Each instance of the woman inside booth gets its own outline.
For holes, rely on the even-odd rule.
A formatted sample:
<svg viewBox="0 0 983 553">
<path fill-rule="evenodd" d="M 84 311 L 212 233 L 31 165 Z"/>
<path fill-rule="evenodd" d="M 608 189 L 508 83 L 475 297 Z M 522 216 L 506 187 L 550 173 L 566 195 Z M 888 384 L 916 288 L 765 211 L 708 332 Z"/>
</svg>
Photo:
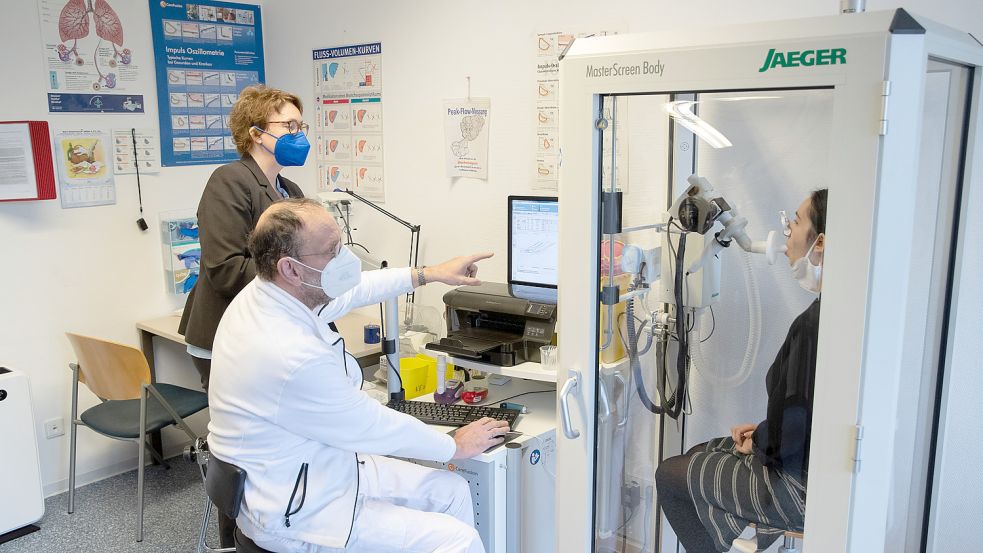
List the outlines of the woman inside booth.
<svg viewBox="0 0 983 553">
<path fill-rule="evenodd" d="M 713 439 L 690 449 L 686 454 L 663 460 L 656 472 L 658 498 L 667 518 L 687 553 L 727 552 L 749 523 L 756 524 L 760 550 L 765 549 L 786 530 L 802 531 L 804 520 L 819 318 L 827 200 L 827 189 L 814 192 L 802 202 L 791 221 L 782 213 L 788 258 L 793 276 L 803 288 L 817 294 L 817 298 L 792 323 L 786 338 L 768 372 L 765 383 L 768 397 L 766 417 L 761 423 L 738 424 L 732 427 L 730 436 Z"/>
</svg>

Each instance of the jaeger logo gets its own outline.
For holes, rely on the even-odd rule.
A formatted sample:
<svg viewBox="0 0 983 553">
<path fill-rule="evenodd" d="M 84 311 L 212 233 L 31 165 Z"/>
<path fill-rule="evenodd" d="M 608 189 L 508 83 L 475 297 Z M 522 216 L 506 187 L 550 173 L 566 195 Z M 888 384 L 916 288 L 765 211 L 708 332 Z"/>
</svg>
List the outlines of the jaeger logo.
<svg viewBox="0 0 983 553">
<path fill-rule="evenodd" d="M 798 51 L 779 52 L 774 49 L 770 49 L 763 65 L 758 71 L 764 72 L 777 67 L 785 68 L 802 66 L 806 67 L 826 65 L 846 64 L 847 49 L 842 48 Z"/>
</svg>

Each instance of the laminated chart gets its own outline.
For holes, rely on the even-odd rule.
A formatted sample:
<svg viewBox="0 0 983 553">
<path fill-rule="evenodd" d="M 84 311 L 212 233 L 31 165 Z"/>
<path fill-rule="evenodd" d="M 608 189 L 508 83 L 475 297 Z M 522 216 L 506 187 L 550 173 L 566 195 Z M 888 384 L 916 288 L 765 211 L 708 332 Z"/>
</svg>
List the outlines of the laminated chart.
<svg viewBox="0 0 983 553">
<path fill-rule="evenodd" d="M 385 202 L 382 83 L 382 53 L 381 42 L 319 49 L 313 51 L 313 74 L 316 103 L 314 128 L 318 175 L 318 192 L 349 189 L 373 201 Z"/>
<path fill-rule="evenodd" d="M 165 166 L 176 166 L 225 163 L 240 158 L 229 128 L 229 114 L 242 89 L 265 81 L 261 17 L 259 6 L 221 2 L 157 2 L 150 0 L 151 23 L 157 71 L 157 82 L 160 125 L 161 163 Z"/>
<path fill-rule="evenodd" d="M 139 85 L 144 69 L 139 62 L 148 60 L 147 53 L 131 50 L 134 35 L 131 27 L 141 15 L 134 2 L 127 0 L 40 0 L 38 4 L 46 70 L 48 112 L 137 113 L 144 113 L 144 94 Z"/>
<path fill-rule="evenodd" d="M 116 192 L 112 160 L 111 139 L 108 133 L 95 130 L 80 130 L 78 131 L 64 131 L 57 134 L 54 140 L 55 161 L 58 171 L 61 204 L 63 208 L 85 207 L 116 204 Z"/>
<path fill-rule="evenodd" d="M 490 98 L 472 98 L 470 99 L 444 100 L 445 156 L 446 176 L 451 177 L 468 177 L 487 179 L 488 169 L 488 138 L 490 118 Z"/>
<path fill-rule="evenodd" d="M 615 33 L 603 31 L 596 33 L 575 33 L 553 32 L 541 33 L 535 36 L 537 69 L 535 122 L 536 134 L 536 171 L 534 189 L 554 191 L 558 189 L 559 149 L 559 129 L 558 125 L 559 99 L 559 58 L 574 40 L 594 36 L 603 36 Z M 627 125 L 622 124 L 615 130 L 618 146 L 615 152 L 618 166 L 617 187 L 627 193 L 627 135 Z M 627 119 L 627 99 L 620 99 L 618 103 L 617 114 L 619 122 L 624 123 Z M 604 146 L 609 170 L 610 168 L 611 142 L 606 136 Z M 605 176 L 605 187 L 609 186 L 609 176 Z M 607 116 L 610 119 L 610 108 L 606 108 Z"/>
</svg>

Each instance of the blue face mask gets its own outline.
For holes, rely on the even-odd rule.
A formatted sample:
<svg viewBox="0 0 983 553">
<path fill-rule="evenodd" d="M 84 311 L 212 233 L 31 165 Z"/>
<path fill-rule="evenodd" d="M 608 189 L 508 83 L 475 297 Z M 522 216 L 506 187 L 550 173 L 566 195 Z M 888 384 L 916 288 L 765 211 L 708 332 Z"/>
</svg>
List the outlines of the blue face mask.
<svg viewBox="0 0 983 553">
<path fill-rule="evenodd" d="M 279 137 L 255 126 L 253 128 L 265 134 L 273 136 L 277 139 L 273 154 L 276 162 L 282 166 L 302 166 L 305 162 L 311 146 L 302 130 L 295 135 L 286 133 Z"/>
</svg>

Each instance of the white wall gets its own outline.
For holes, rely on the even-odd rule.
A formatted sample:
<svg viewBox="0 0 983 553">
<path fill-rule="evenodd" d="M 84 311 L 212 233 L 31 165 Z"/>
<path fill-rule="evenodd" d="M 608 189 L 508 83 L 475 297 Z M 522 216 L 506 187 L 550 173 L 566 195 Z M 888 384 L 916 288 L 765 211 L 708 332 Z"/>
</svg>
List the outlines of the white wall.
<svg viewBox="0 0 983 553">
<path fill-rule="evenodd" d="M 636 0 L 605 4 L 580 0 L 525 2 L 364 1 L 347 3 L 318 0 L 261 1 L 266 37 L 267 83 L 301 94 L 309 106 L 313 99 L 310 50 L 321 47 L 371 41 L 383 42 L 387 196 L 386 207 L 405 219 L 423 225 L 421 259 L 427 265 L 460 253 L 487 249 L 499 255 L 482 265 L 481 277 L 501 282 L 505 277 L 505 195 L 531 192 L 534 163 L 534 34 L 554 30 L 650 31 L 685 25 L 724 25 L 732 23 L 834 14 L 838 8 L 837 0 L 727 2 L 711 0 L 677 3 Z M 67 437 L 45 440 L 40 423 L 52 417 L 67 417 L 70 405 L 68 361 L 73 357 L 63 333 L 69 329 L 137 345 L 134 321 L 165 313 L 183 305 L 183 300 L 164 293 L 158 234 L 138 232 L 135 178 L 117 177 L 117 205 L 63 211 L 57 201 L 0 204 L 1 259 L 0 284 L 4 317 L 0 324 L 0 364 L 28 373 L 32 384 L 44 482 L 49 493 L 63 486 L 67 473 Z M 0 119 L 46 119 L 57 129 L 157 126 L 153 73 L 147 72 L 145 115 L 49 115 L 46 110 L 36 0 L 8 0 L 0 32 L 6 86 L 0 104 Z M 445 178 L 442 153 L 443 131 L 440 115 L 442 99 L 465 96 L 465 76 L 471 76 L 471 95 L 491 97 L 490 150 L 489 181 Z M 160 211 L 194 208 L 212 166 L 170 169 L 142 179 L 144 204 L 151 226 Z M 95 476 L 132 466 L 135 448 L 80 431 L 79 472 Z M 356 205 L 354 216 L 360 242 L 400 263 L 406 257 L 407 231 Z M 903 3 L 911 11 L 983 36 L 983 4 L 975 0 L 918 0 Z M 163 346 L 159 369 L 193 384 L 195 374 L 177 347 Z M 135 57 L 151 55 L 149 24 L 145 19 L 129 34 Z M 314 164 L 284 173 L 313 193 Z M 417 296 L 426 304 L 440 307 L 445 286 L 429 286 Z M 870 0 L 868 10 L 895 7 L 889 0 Z M 97 401 L 87 392 L 82 393 L 84 407 Z M 146 14 L 146 0 L 115 0 L 139 3 Z"/>
<path fill-rule="evenodd" d="M 71 375 L 67 364 L 75 359 L 63 332 L 72 331 L 139 346 L 135 321 L 160 316 L 183 306 L 184 298 L 165 292 L 158 225 L 159 212 L 181 209 L 195 210 L 204 184 L 215 166 L 167 168 L 157 175 L 141 175 L 145 218 L 152 228 L 144 234 L 137 227 L 138 207 L 135 175 L 118 176 L 116 205 L 62 210 L 59 200 L 0 203 L 0 260 L 0 294 L 3 317 L 0 321 L 0 365 L 26 373 L 31 381 L 43 481 L 48 495 L 67 487 L 68 435 L 49 440 L 44 438 L 43 421 L 57 416 L 69 420 Z M 0 45 L 6 53 L 2 61 L 5 79 L 0 106 L 0 120 L 48 120 L 52 134 L 60 130 L 158 127 L 148 4 L 142 0 L 115 0 L 136 3 L 143 16 L 125 29 L 127 46 L 133 51 L 134 62 L 144 66 L 145 114 L 48 114 L 38 11 L 36 0 L 5 0 L 5 16 L 0 26 Z M 78 450 L 79 484 L 136 467 L 136 446 L 108 439 L 80 428 Z M 164 346 L 158 368 L 163 380 L 197 386 L 197 373 L 176 345 Z M 99 401 L 83 386 L 80 392 L 80 411 Z M 165 434 L 165 443 L 176 447 L 185 436 L 177 432 Z M 192 418 L 196 431 L 203 431 L 208 416 L 202 413 Z"/>
<path fill-rule="evenodd" d="M 983 345 L 979 338 L 983 320 L 983 296 L 979 284 L 979 275 L 983 265 L 979 256 L 980 246 L 972 242 L 983 232 L 983 223 L 975 216 L 983 207 L 983 180 L 979 166 L 983 151 L 983 143 L 979 137 L 970 141 L 968 148 L 975 161 L 966 178 L 973 185 L 967 185 L 963 201 L 958 260 L 954 269 L 954 274 L 945 380 L 943 386 L 934 478 L 933 505 L 927 550 L 931 552 L 970 550 L 979 547 L 975 529 L 977 524 L 971 513 L 978 512 L 983 482 L 979 471 L 966 469 L 977 465 L 980 454 L 980 443 L 983 436 L 983 420 L 979 417 L 980 394 L 983 390 L 983 375 L 980 371 L 980 360 L 983 355 Z M 974 87 L 981 86 L 978 75 L 973 82 Z M 980 132 L 983 127 L 977 119 L 976 132 Z"/>
<path fill-rule="evenodd" d="M 531 193 L 535 172 L 535 33 L 558 30 L 640 32 L 690 25 L 720 26 L 734 23 L 836 14 L 840 3 L 836 0 L 726 2 L 719 0 L 700 0 L 683 3 L 637 0 L 603 4 L 581 0 L 521 2 L 514 0 L 493 2 L 421 0 L 410 2 L 373 0 L 351 3 L 326 3 L 320 0 L 283 0 L 265 5 L 268 81 L 302 95 L 308 105 L 313 103 L 310 50 L 322 47 L 380 41 L 383 45 L 383 88 L 387 208 L 408 221 L 422 225 L 421 261 L 429 265 L 454 255 L 481 250 L 497 252 L 496 257 L 482 264 L 481 277 L 497 281 L 506 279 L 506 195 Z M 471 76 L 471 96 L 491 97 L 489 180 L 451 179 L 444 176 L 442 99 L 466 96 L 466 77 Z M 354 207 L 358 241 L 398 262 L 405 259 L 409 233 L 370 210 Z M 909 10 L 953 26 L 960 26 L 983 37 L 983 5 L 973 0 L 951 0 L 942 5 L 928 0 L 903 3 Z M 417 294 L 418 300 L 439 307 L 445 287 L 431 285 Z M 316 181 L 314 164 L 285 174 L 309 182 Z M 883 0 L 868 2 L 868 10 L 895 8 L 897 3 Z"/>
</svg>

